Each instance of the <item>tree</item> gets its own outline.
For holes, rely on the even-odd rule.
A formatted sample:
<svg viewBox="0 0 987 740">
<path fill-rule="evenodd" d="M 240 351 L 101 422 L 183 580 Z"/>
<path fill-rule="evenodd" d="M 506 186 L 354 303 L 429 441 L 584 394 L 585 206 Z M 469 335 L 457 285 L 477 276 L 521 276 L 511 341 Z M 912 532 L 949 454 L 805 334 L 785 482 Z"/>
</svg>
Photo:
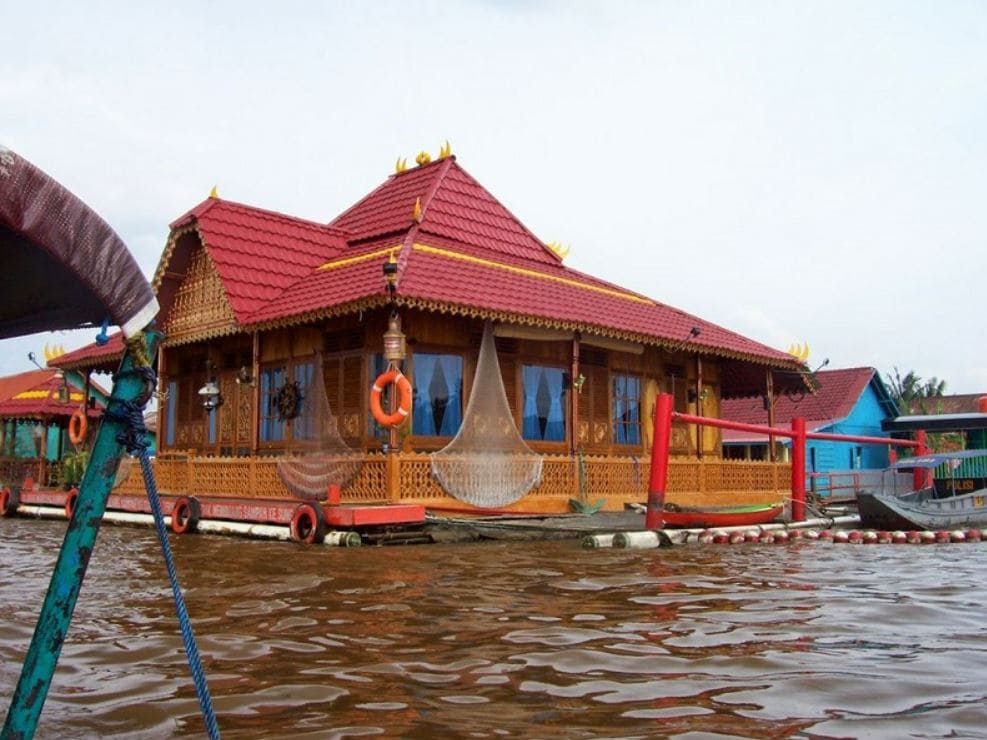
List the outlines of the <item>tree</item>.
<svg viewBox="0 0 987 740">
<path fill-rule="evenodd" d="M 903 377 L 898 368 L 894 367 L 894 372 L 886 374 L 889 391 L 896 402 L 902 414 L 917 413 L 925 414 L 936 413 L 941 407 L 941 403 L 933 400 L 940 399 L 944 394 L 948 383 L 933 376 L 925 381 L 911 369 Z"/>
</svg>

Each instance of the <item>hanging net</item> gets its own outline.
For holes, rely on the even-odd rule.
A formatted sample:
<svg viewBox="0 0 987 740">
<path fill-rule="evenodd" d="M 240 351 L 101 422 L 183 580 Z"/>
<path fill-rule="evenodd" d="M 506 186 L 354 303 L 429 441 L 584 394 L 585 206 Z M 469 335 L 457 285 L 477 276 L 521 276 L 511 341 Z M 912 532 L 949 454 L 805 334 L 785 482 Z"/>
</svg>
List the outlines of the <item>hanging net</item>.
<svg viewBox="0 0 987 740">
<path fill-rule="evenodd" d="M 322 358 L 318 355 L 313 368 L 299 369 L 294 380 L 287 381 L 274 393 L 272 413 L 291 426 L 291 443 L 277 465 L 277 475 L 294 496 L 308 500 L 322 500 L 326 498 L 328 486 L 334 484 L 344 487 L 359 474 L 364 456 L 346 443 L 339 431 L 337 419 L 332 412 L 326 391 L 322 368 Z"/>
<path fill-rule="evenodd" d="M 476 372 L 467 408 L 458 433 L 445 448 L 431 455 L 432 474 L 444 490 L 456 499 L 484 508 L 504 506 L 520 499 L 540 482 L 542 470 L 542 457 L 529 448 L 518 431 L 508 403 L 501 375 L 494 342 L 492 325 L 489 321 L 485 325 Z"/>
</svg>

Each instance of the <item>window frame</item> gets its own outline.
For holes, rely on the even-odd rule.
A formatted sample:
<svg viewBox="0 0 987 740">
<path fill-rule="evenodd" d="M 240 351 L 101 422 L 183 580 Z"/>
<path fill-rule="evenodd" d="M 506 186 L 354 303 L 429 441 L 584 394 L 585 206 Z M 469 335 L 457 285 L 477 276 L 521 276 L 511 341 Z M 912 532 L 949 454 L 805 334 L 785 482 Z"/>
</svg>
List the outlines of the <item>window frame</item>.
<svg viewBox="0 0 987 740">
<path fill-rule="evenodd" d="M 551 451 L 567 450 L 571 436 L 571 380 L 569 376 L 569 369 L 565 364 L 532 358 L 518 357 L 516 367 L 516 372 L 519 380 L 517 397 L 518 411 L 517 416 L 520 434 L 526 443 L 534 448 Z M 527 389 L 525 381 L 525 368 L 540 368 L 559 371 L 561 379 L 560 389 L 561 393 L 560 403 L 562 414 L 562 432 L 561 439 L 529 438 L 525 433 L 525 408 L 527 404 Z M 546 427 L 548 422 L 546 418 Z"/>
</svg>

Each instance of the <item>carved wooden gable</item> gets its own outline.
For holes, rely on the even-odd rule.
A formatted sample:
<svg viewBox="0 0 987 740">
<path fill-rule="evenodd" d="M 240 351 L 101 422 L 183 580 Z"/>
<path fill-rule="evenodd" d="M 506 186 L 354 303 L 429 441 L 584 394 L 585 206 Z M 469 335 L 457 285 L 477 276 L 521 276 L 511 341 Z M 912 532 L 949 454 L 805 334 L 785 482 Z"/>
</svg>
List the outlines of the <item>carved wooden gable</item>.
<svg viewBox="0 0 987 740">
<path fill-rule="evenodd" d="M 170 341 L 216 336 L 236 330 L 237 324 L 220 277 L 206 249 L 200 244 L 191 256 L 185 276 L 177 290 L 164 329 Z"/>
</svg>

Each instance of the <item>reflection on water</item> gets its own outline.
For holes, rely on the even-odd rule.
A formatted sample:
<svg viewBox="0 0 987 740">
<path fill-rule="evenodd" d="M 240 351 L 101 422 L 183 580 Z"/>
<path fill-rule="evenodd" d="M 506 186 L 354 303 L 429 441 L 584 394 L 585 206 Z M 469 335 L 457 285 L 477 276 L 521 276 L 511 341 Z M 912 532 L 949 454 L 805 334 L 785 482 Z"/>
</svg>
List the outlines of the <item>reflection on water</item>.
<svg viewBox="0 0 987 740">
<path fill-rule="evenodd" d="M 987 737 L 987 544 L 924 546 L 852 546 L 805 542 L 785 546 L 683 547 L 648 551 L 582 550 L 576 541 L 341 549 L 203 536 L 172 540 L 224 737 L 652 737 L 675 736 L 800 737 Z M 154 532 L 106 525 L 102 531 L 40 724 L 38 737 L 141 737 L 202 736 L 203 729 Z M 0 520 L 0 709 L 6 710 L 64 531 L 64 522 Z"/>
</svg>

